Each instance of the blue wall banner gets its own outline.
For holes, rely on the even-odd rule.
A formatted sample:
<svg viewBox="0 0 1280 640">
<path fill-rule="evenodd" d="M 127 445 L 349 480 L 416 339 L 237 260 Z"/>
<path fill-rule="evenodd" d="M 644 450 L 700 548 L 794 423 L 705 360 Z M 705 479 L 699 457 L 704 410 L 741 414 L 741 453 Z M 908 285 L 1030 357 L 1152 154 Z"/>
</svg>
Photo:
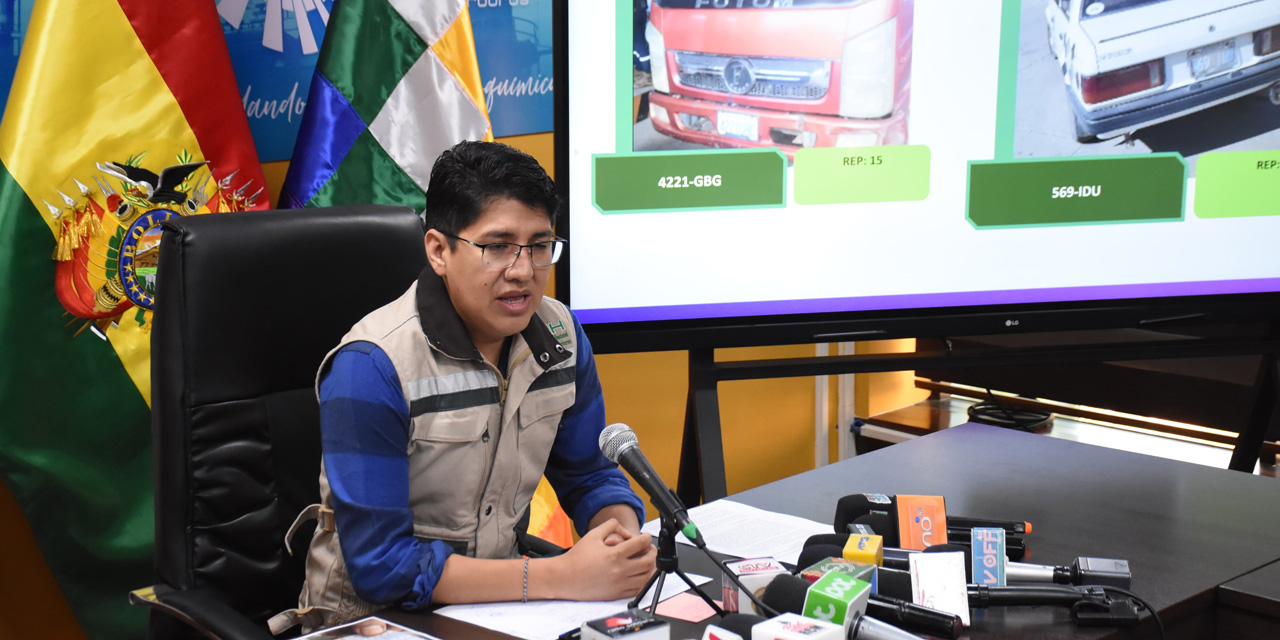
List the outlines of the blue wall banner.
<svg viewBox="0 0 1280 640">
<path fill-rule="evenodd" d="M 261 162 L 290 159 L 323 36 L 335 0 L 216 0 L 244 107 Z M 496 137 L 546 132 L 553 129 L 552 30 L 552 0 L 468 0 L 487 107 Z M 34 0 L 0 0 L 0 107 L 6 101 Z"/>
<path fill-rule="evenodd" d="M 499 137 L 545 132 L 553 130 L 552 31 L 552 0 L 468 0 L 479 66 L 494 136 Z"/>
<path fill-rule="evenodd" d="M 290 159 L 324 33 L 334 0 L 219 0 L 217 5 L 243 102 L 260 160 L 264 162 Z"/>
<path fill-rule="evenodd" d="M 30 14 L 35 0 L 0 0 L 0 114 L 7 101 L 10 87 L 12 83 Z"/>
</svg>

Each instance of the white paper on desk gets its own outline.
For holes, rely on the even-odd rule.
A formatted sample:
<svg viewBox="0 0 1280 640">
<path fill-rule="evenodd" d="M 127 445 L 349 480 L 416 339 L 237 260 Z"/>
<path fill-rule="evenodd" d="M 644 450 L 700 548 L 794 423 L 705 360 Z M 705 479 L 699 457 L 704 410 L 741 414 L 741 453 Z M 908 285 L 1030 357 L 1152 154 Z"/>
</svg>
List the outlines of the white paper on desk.
<svg viewBox="0 0 1280 640">
<path fill-rule="evenodd" d="M 970 610 L 966 583 L 965 554 L 960 552 L 946 552 L 942 553 L 921 553 L 911 554 L 909 558 L 909 570 L 914 602 L 923 606 L 958 615 L 967 627 L 970 623 Z"/>
<path fill-rule="evenodd" d="M 744 558 L 761 557 L 772 557 L 780 561 L 795 564 L 802 550 L 804 542 L 809 536 L 821 533 L 832 533 L 832 526 L 803 518 L 763 510 L 727 500 L 719 500 L 689 509 L 689 517 L 697 526 L 711 551 Z M 643 526 L 641 530 L 656 537 L 659 532 L 660 520 L 653 520 Z M 687 545 L 692 545 L 683 534 L 678 534 L 677 541 Z"/>
<path fill-rule="evenodd" d="M 368 631 L 379 626 L 384 630 L 375 636 L 380 640 L 440 640 L 436 637 L 415 630 L 409 629 L 386 620 L 375 616 L 371 616 L 351 623 L 322 630 L 300 637 L 299 640 L 315 639 L 320 640 L 363 640 L 370 637 Z M 360 629 L 366 630 L 363 634 Z"/>
<path fill-rule="evenodd" d="M 556 640 L 560 634 L 578 628 L 585 622 L 608 616 L 626 609 L 630 598 L 611 601 L 585 602 L 555 600 L 549 601 L 511 602 L 469 605 L 451 605 L 438 609 L 434 613 L 446 616 L 527 640 Z M 670 574 L 666 576 L 660 602 L 689 589 L 687 584 L 676 575 Z M 697 586 L 709 582 L 710 578 L 694 574 L 686 574 Z M 640 604 L 646 608 L 653 599 L 650 591 Z"/>
</svg>

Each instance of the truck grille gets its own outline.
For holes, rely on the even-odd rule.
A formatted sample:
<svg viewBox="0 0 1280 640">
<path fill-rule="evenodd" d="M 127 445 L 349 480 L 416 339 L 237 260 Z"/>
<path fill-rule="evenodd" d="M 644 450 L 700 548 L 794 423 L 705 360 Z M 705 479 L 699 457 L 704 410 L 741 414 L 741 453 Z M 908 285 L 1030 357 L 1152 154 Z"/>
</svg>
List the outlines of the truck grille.
<svg viewBox="0 0 1280 640">
<path fill-rule="evenodd" d="M 679 84 L 693 88 L 729 94 L 769 98 L 779 98 L 805 100 L 819 100 L 825 97 L 829 87 L 832 62 L 828 60 L 751 57 L 738 57 L 690 52 L 675 51 Z"/>
</svg>

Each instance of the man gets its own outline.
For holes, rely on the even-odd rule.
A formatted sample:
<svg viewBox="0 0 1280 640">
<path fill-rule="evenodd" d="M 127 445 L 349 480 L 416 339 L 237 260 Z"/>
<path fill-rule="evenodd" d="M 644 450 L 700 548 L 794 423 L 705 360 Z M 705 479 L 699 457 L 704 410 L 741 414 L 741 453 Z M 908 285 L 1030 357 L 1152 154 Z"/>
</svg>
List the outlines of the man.
<svg viewBox="0 0 1280 640">
<path fill-rule="evenodd" d="M 542 297 L 551 268 L 566 244 L 552 233 L 557 200 L 552 181 L 531 156 L 497 143 L 462 142 L 435 162 L 427 190 L 425 245 L 429 266 L 403 296 L 361 320 L 326 359 L 318 373 L 322 440 L 321 503 L 303 513 L 320 519 L 307 562 L 307 578 L 295 616 L 306 628 L 341 623 L 392 605 L 416 610 L 434 602 L 448 603 L 543 599 L 609 600 L 636 594 L 653 571 L 656 554 L 649 535 L 639 533 L 644 507 L 621 472 L 600 453 L 597 441 L 604 424 L 603 401 L 590 346 L 575 318 L 560 302 Z M 517 552 L 517 528 L 544 471 L 583 538 L 562 556 L 530 560 Z M 324 618 L 300 616 L 310 606 Z"/>
</svg>

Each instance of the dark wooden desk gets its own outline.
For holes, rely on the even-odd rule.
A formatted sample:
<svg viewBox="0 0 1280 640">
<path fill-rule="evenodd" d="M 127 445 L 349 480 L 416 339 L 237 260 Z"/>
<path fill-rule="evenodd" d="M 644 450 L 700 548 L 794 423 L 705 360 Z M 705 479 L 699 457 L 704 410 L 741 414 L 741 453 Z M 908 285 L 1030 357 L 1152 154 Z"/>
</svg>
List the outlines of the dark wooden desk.
<svg viewBox="0 0 1280 640">
<path fill-rule="evenodd" d="M 1232 638 L 1280 638 L 1280 562 L 1275 562 L 1246 574 L 1219 587 L 1218 594 L 1218 637 L 1223 639 Z"/>
<path fill-rule="evenodd" d="M 970 516 L 1032 521 L 1035 529 L 1027 538 L 1027 562 L 1066 565 L 1079 555 L 1128 559 L 1134 576 L 1131 590 L 1159 609 L 1169 638 L 1215 638 L 1217 633 L 1216 614 L 1219 587 L 1280 559 L 1280 481 L 976 424 L 966 424 L 759 487 L 727 498 L 748 505 L 825 522 L 832 522 L 837 499 L 850 493 L 927 494 L 946 496 L 948 512 Z M 1157 638 L 1155 627 L 1148 616 L 1137 629 L 1085 628 L 1074 626 L 1065 607 L 1014 607 L 974 610 L 968 639 Z M 443 637 L 483 637 L 473 627 L 450 629 L 459 622 L 434 620 L 431 615 L 414 626 Z M 691 548 L 682 547 L 683 569 L 713 575 L 694 560 Z M 395 614 L 392 618 L 410 624 L 410 617 Z"/>
<path fill-rule="evenodd" d="M 919 438 L 731 496 L 737 502 L 827 522 L 832 520 L 837 497 L 860 492 L 945 495 L 949 512 L 970 516 L 1032 521 L 1035 529 L 1027 538 L 1027 563 L 1068 564 L 1078 555 L 1129 559 L 1134 578 L 1131 590 L 1158 608 L 1170 638 L 1215 638 L 1214 612 L 1217 587 L 1280 558 L 1280 484 L 1277 480 L 970 423 Z M 1064 608 L 1012 608 L 975 610 L 971 638 L 1062 638 L 1157 637 L 1149 620 L 1136 630 L 1075 628 Z"/>
</svg>

